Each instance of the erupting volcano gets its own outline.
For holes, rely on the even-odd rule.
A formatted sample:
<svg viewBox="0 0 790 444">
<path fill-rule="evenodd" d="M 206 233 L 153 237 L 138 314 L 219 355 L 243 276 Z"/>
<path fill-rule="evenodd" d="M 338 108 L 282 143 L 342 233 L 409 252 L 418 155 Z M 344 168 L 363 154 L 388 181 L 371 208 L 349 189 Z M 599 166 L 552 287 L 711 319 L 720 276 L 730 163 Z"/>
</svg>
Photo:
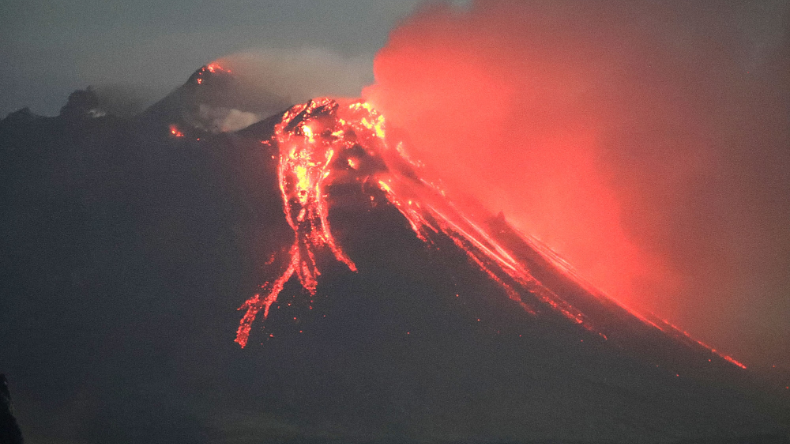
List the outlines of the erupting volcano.
<svg viewBox="0 0 790 444">
<path fill-rule="evenodd" d="M 504 442 L 671 442 L 708 437 L 777 436 L 780 431 L 769 410 L 781 401 L 739 363 L 654 315 L 634 313 L 584 281 L 558 254 L 476 203 L 450 194 L 414 154 L 411 135 L 365 101 L 316 98 L 236 131 L 220 132 L 199 117 L 201 108 L 238 110 L 235 74 L 206 66 L 178 89 L 133 121 L 91 116 L 3 121 L 0 136 L 17 141 L 7 154 L 11 189 L 36 190 L 30 165 L 57 164 L 69 174 L 53 176 L 52 182 L 88 177 L 47 231 L 80 224 L 115 229 L 97 233 L 87 230 L 73 249 L 98 257 L 109 252 L 133 251 L 128 257 L 109 257 L 102 280 L 91 281 L 91 271 L 57 256 L 40 269 L 55 269 L 67 262 L 66 296 L 49 326 L 86 305 L 107 307 L 101 328 L 134 333 L 113 336 L 113 347 L 79 347 L 90 352 L 78 368 L 97 368 L 90 378 L 100 381 L 109 366 L 123 368 L 118 385 L 146 388 L 138 403 L 167 394 L 186 411 L 197 405 L 212 418 L 221 442 L 241 442 L 253 435 L 267 442 L 405 442 L 499 443 Z M 150 338 L 168 341 L 172 357 L 187 352 L 171 382 L 152 386 L 150 376 L 168 373 L 154 363 L 148 373 L 118 357 L 93 356 L 93 350 L 131 350 L 148 356 L 149 350 L 139 345 Z M 103 424 L 130 417 L 125 398 L 97 400 Z M 74 132 L 73 158 L 62 162 L 63 127 Z M 228 304 L 231 298 L 254 295 L 240 306 L 241 322 Z M 108 287 L 133 303 L 121 306 L 105 298 Z M 8 202 L 20 214 L 34 198 Z M 151 420 L 190 424 L 150 411 Z M 217 390 L 207 395 L 203 383 L 216 375 Z M 169 317 L 186 306 L 195 308 L 191 316 Z M 166 442 L 179 441 L 185 430 L 177 429 Z M 39 232 L 18 238 L 40 243 Z M 194 374 L 194 362 L 202 362 L 207 368 Z M 41 147 L 29 143 L 40 136 L 47 142 Z M 141 311 L 119 317 L 116 309 Z M 14 251 L 20 252 L 37 251 L 21 244 Z M 84 330 L 93 333 L 98 325 L 92 322 Z M 17 301 L 28 301 L 21 289 Z M 126 279 L 131 269 L 139 279 Z"/>
<path fill-rule="evenodd" d="M 237 444 L 790 444 L 790 176 L 790 1 L 587 1 L 445 0 L 421 2 L 203 2 L 193 5 L 109 1 L 46 6 L 20 0 L 2 8 L 10 43 L 0 74 L 15 88 L 0 97 L 1 109 L 0 120 L 0 442 L 112 444 Z"/>
<path fill-rule="evenodd" d="M 541 284 L 478 225 L 460 214 L 444 197 L 440 189 L 416 176 L 418 165 L 408 160 L 400 142 L 388 140 L 384 117 L 366 103 L 358 101 L 343 105 L 331 99 L 317 99 L 294 107 L 285 113 L 281 122 L 275 126 L 273 141 L 279 148 L 279 184 L 283 199 L 286 218 L 294 232 L 295 240 L 288 253 L 286 269 L 277 279 L 262 286 L 267 295 L 256 294 L 240 308 L 248 310 L 239 325 L 236 341 L 243 347 L 247 344 L 251 325 L 259 311 L 264 309 L 264 319 L 286 283 L 295 273 L 303 288 L 314 296 L 320 273 L 316 261 L 316 251 L 321 248 L 329 248 L 337 260 L 346 264 L 350 270 L 356 271 L 356 267 L 333 238 L 328 221 L 329 206 L 326 199 L 326 188 L 340 181 L 359 183 L 361 190 L 373 187 L 385 193 L 386 199 L 400 211 L 420 239 L 431 244 L 431 234 L 442 232 L 450 237 L 457 246 L 467 252 L 471 260 L 505 288 L 510 297 L 529 312 L 535 314 L 535 309 L 526 303 L 512 286 L 502 280 L 504 274 L 543 301 L 580 324 L 584 324 L 582 315 Z"/>
<path fill-rule="evenodd" d="M 568 263 L 543 244 L 511 229 L 511 234 L 532 257 L 532 265 L 551 269 L 555 276 L 546 276 L 551 280 L 562 279 L 578 287 L 571 295 L 562 296 L 534 276 L 527 259 L 515 257 L 492 232 L 492 228 L 474 221 L 455 206 L 440 187 L 422 178 L 420 163 L 409 158 L 403 142 L 389 134 L 384 116 L 363 101 L 340 102 L 326 97 L 293 107 L 283 114 L 281 121 L 275 125 L 271 139 L 260 141 L 263 145 L 276 147 L 279 155 L 278 181 L 283 203 L 283 213 L 294 234 L 294 241 L 285 258 L 271 258 L 285 270 L 261 287 L 262 292 L 248 299 L 238 310 L 246 310 L 237 331 L 236 342 L 243 347 L 247 345 L 252 324 L 262 309 L 264 320 L 287 282 L 295 275 L 310 297 L 311 309 L 321 271 L 317 259 L 320 250 L 329 250 L 334 258 L 356 273 L 357 268 L 335 239 L 330 228 L 328 196 L 333 185 L 352 185 L 375 206 L 381 196 L 407 220 L 414 234 L 429 247 L 435 247 L 436 236 L 445 236 L 467 256 L 468 260 L 501 286 L 511 300 L 532 316 L 547 312 L 557 314 L 606 340 L 625 324 L 642 323 L 641 330 L 654 328 L 672 338 L 745 369 L 745 365 L 701 342 L 665 320 L 645 317 L 618 304 L 582 280 Z M 587 307 L 594 312 L 587 315 L 573 303 Z"/>
</svg>

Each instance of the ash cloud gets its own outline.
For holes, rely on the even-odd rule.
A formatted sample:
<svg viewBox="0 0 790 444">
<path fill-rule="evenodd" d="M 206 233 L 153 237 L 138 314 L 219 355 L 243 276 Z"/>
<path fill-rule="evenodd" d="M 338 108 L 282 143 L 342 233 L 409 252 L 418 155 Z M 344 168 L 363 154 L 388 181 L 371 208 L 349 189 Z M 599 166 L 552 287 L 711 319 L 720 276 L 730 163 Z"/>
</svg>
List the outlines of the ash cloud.
<svg viewBox="0 0 790 444">
<path fill-rule="evenodd" d="M 491 211 L 503 210 L 516 227 L 542 240 L 570 260 L 586 278 L 629 306 L 665 316 L 692 334 L 753 364 L 790 363 L 790 230 L 790 40 L 790 7 L 783 1 L 758 2 L 602 1 L 597 2 L 480 0 L 464 11 L 445 4 L 428 5 L 400 25 L 374 60 L 375 83 L 363 95 L 410 135 L 415 151 L 451 189 L 486 203 Z"/>
</svg>

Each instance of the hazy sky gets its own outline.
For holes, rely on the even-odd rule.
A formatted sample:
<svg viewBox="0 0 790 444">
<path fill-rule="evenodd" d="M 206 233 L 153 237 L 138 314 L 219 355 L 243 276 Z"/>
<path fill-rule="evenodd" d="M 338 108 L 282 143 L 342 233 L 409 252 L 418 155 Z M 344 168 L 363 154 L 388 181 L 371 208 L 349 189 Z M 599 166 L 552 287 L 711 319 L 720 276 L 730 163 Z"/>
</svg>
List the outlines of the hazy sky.
<svg viewBox="0 0 790 444">
<path fill-rule="evenodd" d="M 157 0 L 77 0 L 66 2 L 46 0 L 0 0 L 0 116 L 25 106 L 40 114 L 55 115 L 71 91 L 91 85 L 111 83 L 134 86 L 149 101 L 155 100 L 187 79 L 194 70 L 212 59 L 246 49 L 319 48 L 347 57 L 372 57 L 385 42 L 389 30 L 418 4 L 420 0 L 282 0 L 254 1 L 250 0 L 206 1 L 177 0 L 164 2 Z"/>
</svg>

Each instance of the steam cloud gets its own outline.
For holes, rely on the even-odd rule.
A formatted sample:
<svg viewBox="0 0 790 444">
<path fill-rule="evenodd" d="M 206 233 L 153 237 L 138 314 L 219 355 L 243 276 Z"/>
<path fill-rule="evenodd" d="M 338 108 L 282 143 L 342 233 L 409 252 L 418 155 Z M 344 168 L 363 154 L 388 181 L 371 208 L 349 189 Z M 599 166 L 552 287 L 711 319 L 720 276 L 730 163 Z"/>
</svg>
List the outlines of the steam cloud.
<svg viewBox="0 0 790 444">
<path fill-rule="evenodd" d="M 328 96 L 337 97 L 352 97 L 359 96 L 362 86 L 372 81 L 371 60 L 365 57 L 349 58 L 321 48 L 305 48 L 297 49 L 258 49 L 233 54 L 217 60 L 217 64 L 233 72 L 233 88 L 218 86 L 216 93 L 204 98 L 190 124 L 215 132 L 235 131 L 282 111 L 294 104 L 306 101 L 314 97 Z"/>
<path fill-rule="evenodd" d="M 239 130 L 258 122 L 269 115 L 266 113 L 258 114 L 251 112 L 246 112 L 231 108 L 221 107 L 215 107 L 205 104 L 200 104 L 198 113 L 199 119 L 196 120 L 196 126 L 205 126 L 205 129 L 216 132 L 230 132 Z M 202 123 L 207 121 L 207 124 Z"/>
<path fill-rule="evenodd" d="M 394 124 L 406 129 L 416 153 L 453 192 L 466 194 L 505 214 L 519 229 L 544 241 L 571 262 L 583 276 L 627 305 L 666 317 L 694 335 L 752 363 L 790 363 L 790 177 L 790 8 L 786 2 L 696 2 L 599 1 L 595 2 L 480 0 L 464 11 L 442 4 L 425 7 L 392 32 L 388 43 L 374 61 L 375 83 L 363 93 Z"/>
</svg>

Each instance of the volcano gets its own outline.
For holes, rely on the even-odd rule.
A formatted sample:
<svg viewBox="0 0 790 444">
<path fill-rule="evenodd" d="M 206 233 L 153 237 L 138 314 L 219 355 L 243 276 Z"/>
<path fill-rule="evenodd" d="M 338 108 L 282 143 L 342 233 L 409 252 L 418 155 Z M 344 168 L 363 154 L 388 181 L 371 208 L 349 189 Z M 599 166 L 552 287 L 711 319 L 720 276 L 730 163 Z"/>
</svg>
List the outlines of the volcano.
<svg viewBox="0 0 790 444">
<path fill-rule="evenodd" d="M 377 111 L 363 101 L 317 98 L 232 133 L 183 118 L 208 97 L 223 97 L 234 74 L 205 66 L 173 94 L 134 119 L 93 115 L 47 118 L 16 113 L 0 123 L 6 234 L 3 238 L 4 351 L 0 364 L 14 384 L 16 415 L 24 434 L 37 440 L 98 442 L 477 443 L 603 443 L 786 442 L 787 395 L 761 380 L 734 358 L 723 355 L 663 320 L 630 311 L 588 285 L 553 251 L 511 227 L 505 216 L 459 208 L 408 154 L 408 145 Z M 228 99 L 227 109 L 243 108 Z"/>
</svg>

